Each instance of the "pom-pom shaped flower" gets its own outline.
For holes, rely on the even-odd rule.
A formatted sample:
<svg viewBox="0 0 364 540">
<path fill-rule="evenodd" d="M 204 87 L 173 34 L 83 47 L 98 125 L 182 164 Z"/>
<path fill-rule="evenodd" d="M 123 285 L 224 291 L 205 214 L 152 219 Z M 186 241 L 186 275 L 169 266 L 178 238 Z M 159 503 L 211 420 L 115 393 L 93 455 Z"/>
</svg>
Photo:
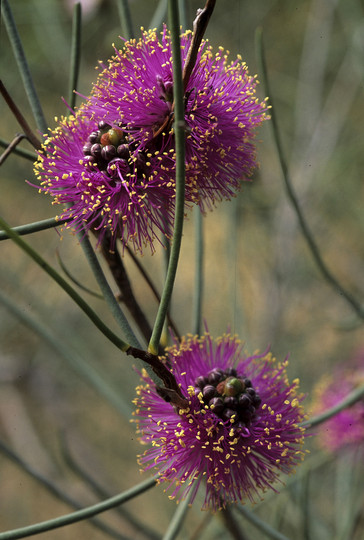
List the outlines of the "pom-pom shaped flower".
<svg viewBox="0 0 364 540">
<path fill-rule="evenodd" d="M 188 397 L 188 407 L 183 410 L 175 408 L 160 397 L 153 382 L 146 373 L 142 373 L 144 384 L 137 389 L 135 420 L 142 442 L 151 446 L 140 458 L 141 465 L 146 469 L 155 468 L 159 474 L 159 482 L 170 482 L 171 497 L 180 500 L 190 494 L 192 501 L 201 483 L 205 482 L 206 491 L 204 508 L 218 509 L 230 502 L 250 500 L 254 502 L 261 491 L 271 488 L 281 472 L 289 474 L 304 456 L 302 449 L 304 430 L 299 425 L 303 417 L 301 403 L 303 396 L 297 394 L 298 380 L 289 385 L 285 369 L 287 362 L 277 363 L 269 352 L 247 356 L 243 353 L 241 344 L 237 338 L 226 335 L 214 342 L 208 333 L 201 337 L 191 336 L 183 339 L 181 344 L 167 349 L 166 361 L 181 388 L 182 393 Z"/>
<path fill-rule="evenodd" d="M 364 399 L 341 411 L 320 425 L 316 429 L 316 440 L 320 446 L 324 449 L 334 453 L 346 448 L 357 448 L 364 443 Z M 313 414 L 319 414 L 336 405 L 344 399 L 354 390 L 359 386 L 364 385 L 364 368 L 363 364 L 364 356 L 362 352 L 357 358 L 350 367 L 340 367 L 335 370 L 330 375 L 326 375 L 319 381 L 314 390 L 314 395 Z"/>
<path fill-rule="evenodd" d="M 117 50 L 107 66 L 103 65 L 90 97 L 75 115 L 60 121 L 58 126 L 49 136 L 44 145 L 45 155 L 40 155 L 36 168 L 42 189 L 55 197 L 55 202 L 70 205 L 61 217 L 69 218 L 69 224 L 98 228 L 101 234 L 105 226 L 125 243 L 131 240 L 139 251 L 145 243 L 152 246 L 155 238 L 160 239 L 161 233 L 170 235 L 174 212 L 175 180 L 174 100 L 171 43 L 170 33 L 165 28 L 159 40 L 155 31 L 144 31 L 140 39 L 125 42 L 122 50 Z M 203 209 L 212 207 L 214 202 L 224 198 L 230 199 L 239 188 L 242 180 L 247 179 L 256 166 L 254 141 L 255 129 L 266 117 L 267 104 L 256 97 L 256 78 L 249 75 L 246 65 L 238 58 L 230 63 L 222 48 L 215 54 L 204 40 L 198 51 L 197 58 L 184 91 L 186 146 L 186 203 L 195 202 Z M 193 35 L 188 32 L 181 36 L 181 55 L 184 66 Z"/>
</svg>

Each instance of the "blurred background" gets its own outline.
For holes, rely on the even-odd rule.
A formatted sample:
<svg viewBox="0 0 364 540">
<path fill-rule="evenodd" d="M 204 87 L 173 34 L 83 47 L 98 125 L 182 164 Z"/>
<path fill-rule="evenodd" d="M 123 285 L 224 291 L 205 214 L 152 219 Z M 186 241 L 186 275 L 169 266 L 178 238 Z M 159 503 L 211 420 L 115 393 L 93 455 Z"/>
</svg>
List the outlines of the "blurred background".
<svg viewBox="0 0 364 540">
<path fill-rule="evenodd" d="M 110 495 L 118 493 L 148 477 L 140 475 L 136 455 L 142 451 L 129 420 L 138 378 L 131 366 L 136 362 L 117 351 L 92 325 L 64 293 L 9 240 L 0 243 L 0 288 L 8 300 L 0 296 L 0 439 L 31 466 L 85 506 L 99 500 L 68 460 L 72 459 Z M 362 150 L 364 115 L 363 75 L 364 31 L 364 3 L 360 0 L 219 0 L 205 35 L 213 46 L 229 49 L 232 58 L 241 53 L 252 74 L 259 73 L 254 42 L 257 26 L 263 29 L 269 78 L 290 175 L 303 211 L 320 248 L 323 259 L 345 288 L 362 302 L 364 287 L 363 256 L 363 184 L 364 154 Z M 203 316 L 212 335 L 217 336 L 229 329 L 245 341 L 247 351 L 264 350 L 269 343 L 279 360 L 290 354 L 289 377 L 300 378 L 309 413 L 312 388 L 320 377 L 364 348 L 364 333 L 352 308 L 322 277 L 301 234 L 295 214 L 287 198 L 269 121 L 259 130 L 257 150 L 260 166 L 251 183 L 245 183 L 240 194 L 231 202 L 223 202 L 203 219 L 205 244 Z M 61 97 L 67 98 L 73 2 L 57 0 L 9 0 L 49 127 L 55 127 L 54 117 L 68 114 Z M 18 527 L 69 512 L 71 508 L 58 500 L 0 451 L 0 530 Z M 94 66 L 110 57 L 122 33 L 117 0 L 83 1 L 81 70 L 78 91 L 87 95 L 96 76 Z M 24 181 L 35 182 L 31 162 L 12 154 L 0 168 L 0 214 L 13 226 L 53 217 L 60 209 Z M 286 489 L 255 509 L 263 519 L 277 519 L 277 508 L 289 509 L 279 526 L 291 538 L 306 538 L 300 525 L 300 497 L 315 492 L 315 513 L 319 518 L 319 538 L 331 538 L 334 516 L 322 502 L 334 485 L 336 467 L 331 461 L 311 478 L 311 487 Z M 160 486 L 125 505 L 129 518 L 110 511 L 101 519 L 132 539 L 149 537 L 133 528 L 130 516 L 138 516 L 161 536 L 176 508 Z M 59 267 L 57 251 L 69 272 L 90 289 L 98 289 L 77 240 L 69 231 L 59 229 L 33 234 L 26 239 L 53 265 Z M 196 243 L 193 211 L 185 224 L 180 264 L 172 304 L 172 315 L 181 334 L 191 332 Z M 1 79 L 33 129 L 36 128 L 3 22 L 0 35 Z M 130 0 L 135 35 L 140 36 L 140 27 L 161 26 L 166 2 Z M 225 538 L 220 520 L 201 513 L 198 499 L 191 510 L 181 538 L 203 538 L 198 528 L 204 518 L 208 521 L 206 532 L 209 538 Z M 124 259 L 134 290 L 152 325 L 158 306 L 127 252 Z M 34 537 L 46 539 L 105 539 L 108 535 L 85 522 Z M 98 372 L 124 405 L 115 408 L 80 373 L 75 355 Z M 153 256 L 146 252 L 140 260 L 160 291 L 163 283 L 164 257 L 162 248 Z M 0 138 L 10 141 L 20 128 L 1 98 Z M 103 302 L 87 295 L 89 302 L 112 328 L 117 330 Z M 187 1 L 189 28 L 202 1 Z M 22 322 L 22 318 L 40 323 L 38 332 Z M 32 150 L 26 140 L 20 146 Z M 266 97 L 262 85 L 258 96 Z M 308 445 L 316 453 L 313 440 Z M 45 332 L 53 333 L 47 342 Z"/>
</svg>

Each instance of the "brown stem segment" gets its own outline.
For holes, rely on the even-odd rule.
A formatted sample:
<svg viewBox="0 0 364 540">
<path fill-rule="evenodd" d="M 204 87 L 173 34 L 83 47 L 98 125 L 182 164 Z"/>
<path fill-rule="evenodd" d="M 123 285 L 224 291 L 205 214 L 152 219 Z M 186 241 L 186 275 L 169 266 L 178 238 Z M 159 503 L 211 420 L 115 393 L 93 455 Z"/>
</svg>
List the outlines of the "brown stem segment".
<svg viewBox="0 0 364 540">
<path fill-rule="evenodd" d="M 197 15 L 193 23 L 193 37 L 187 54 L 182 76 L 184 92 L 186 91 L 187 85 L 196 62 L 198 51 L 209 21 L 215 6 L 217 0 L 207 0 L 204 9 L 197 9 Z M 174 120 L 174 102 L 171 107 L 171 111 L 163 123 L 154 134 L 154 138 L 155 138 L 164 133 L 168 133 Z"/>
<path fill-rule="evenodd" d="M 160 295 L 157 290 L 149 276 L 131 249 L 126 245 L 125 248 L 128 253 L 137 267 L 142 276 L 151 290 L 158 303 L 160 303 Z M 175 323 L 174 322 L 169 313 L 167 313 L 167 318 L 168 324 L 172 330 L 175 337 L 180 341 L 181 338 Z"/>
<path fill-rule="evenodd" d="M 21 141 L 22 140 L 27 137 L 26 136 L 26 135 L 22 133 L 18 134 L 17 134 L 0 157 L 0 165 L 2 165 L 7 158 Z"/>
<path fill-rule="evenodd" d="M 188 400 L 184 397 L 178 384 L 174 376 L 162 361 L 160 357 L 138 348 L 130 347 L 126 352 L 127 355 L 131 355 L 135 358 L 138 358 L 147 363 L 151 367 L 153 371 L 164 383 L 165 387 L 157 387 L 157 391 L 166 401 L 170 402 L 177 407 L 181 409 L 186 409 L 188 406 Z"/>
<path fill-rule="evenodd" d="M 35 149 L 41 150 L 41 143 L 34 134 L 29 125 L 23 116 L 13 100 L 7 91 L 2 81 L 0 79 L 0 91 L 4 98 L 7 104 L 14 115 L 16 119 L 22 128 L 26 136 Z"/>
<path fill-rule="evenodd" d="M 144 313 L 140 307 L 135 297 L 121 257 L 115 246 L 111 251 L 111 233 L 106 231 L 101 242 L 102 253 L 108 265 L 120 292 L 120 301 L 126 305 L 147 343 L 149 342 L 152 331 L 151 327 Z"/>
<path fill-rule="evenodd" d="M 193 23 L 193 36 L 187 55 L 183 71 L 183 82 L 184 90 L 186 90 L 189 79 L 196 62 L 198 51 L 209 21 L 215 6 L 217 0 L 207 0 L 204 9 L 197 9 L 197 15 Z"/>
</svg>

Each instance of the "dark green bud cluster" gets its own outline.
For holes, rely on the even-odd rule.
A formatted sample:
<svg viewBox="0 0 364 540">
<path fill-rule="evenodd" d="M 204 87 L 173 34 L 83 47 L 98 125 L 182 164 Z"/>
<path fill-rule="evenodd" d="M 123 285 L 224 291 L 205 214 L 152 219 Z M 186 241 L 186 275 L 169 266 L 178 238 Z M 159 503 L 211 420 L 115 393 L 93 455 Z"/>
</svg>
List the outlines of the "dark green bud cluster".
<svg viewBox="0 0 364 540">
<path fill-rule="evenodd" d="M 121 170 L 129 170 L 128 161 L 130 157 L 130 153 L 125 132 L 120 127 L 113 127 L 104 121 L 98 122 L 98 129 L 90 133 L 87 141 L 83 147 L 83 152 L 85 156 L 85 162 L 91 166 L 96 166 L 101 170 L 106 170 L 111 177 L 114 177 L 118 174 L 114 172 L 118 169 Z"/>
<path fill-rule="evenodd" d="M 253 387 L 251 382 L 248 378 L 238 376 L 235 368 L 228 368 L 225 370 L 218 368 L 214 368 L 205 376 L 200 376 L 195 379 L 195 395 L 202 393 L 202 398 L 205 405 L 209 406 L 218 417 L 225 421 L 230 420 L 239 427 L 249 427 L 261 403 L 261 399 Z"/>
</svg>

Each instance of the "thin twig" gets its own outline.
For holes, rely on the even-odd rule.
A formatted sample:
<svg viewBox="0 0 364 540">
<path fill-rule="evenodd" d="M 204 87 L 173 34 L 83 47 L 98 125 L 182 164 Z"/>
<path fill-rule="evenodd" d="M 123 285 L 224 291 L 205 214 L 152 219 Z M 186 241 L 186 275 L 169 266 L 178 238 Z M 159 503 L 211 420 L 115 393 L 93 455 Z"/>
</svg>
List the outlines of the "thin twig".
<svg viewBox="0 0 364 540">
<path fill-rule="evenodd" d="M 204 8 L 197 11 L 197 15 L 193 23 L 193 37 L 189 48 L 184 66 L 182 78 L 183 78 L 183 85 L 184 91 L 186 90 L 192 71 L 196 63 L 199 48 L 207 27 L 209 21 L 215 6 L 217 0 L 207 0 Z"/>
<path fill-rule="evenodd" d="M 82 521 L 90 518 L 96 515 L 116 507 L 141 494 L 155 486 L 157 482 L 157 478 L 151 478 L 127 490 L 122 493 L 101 502 L 74 512 L 56 518 L 41 522 L 21 528 L 0 533 L 0 540 L 16 540 L 52 530 Z"/>
<path fill-rule="evenodd" d="M 152 335 L 148 346 L 148 350 L 155 354 L 158 350 L 166 316 L 171 300 L 177 269 L 181 245 L 184 219 L 185 195 L 185 131 L 184 108 L 182 74 L 180 40 L 179 34 L 180 30 L 179 23 L 178 2 L 174 0 L 170 0 L 169 4 L 172 47 L 172 56 L 174 89 L 175 107 L 175 114 L 174 127 L 176 158 L 176 171 L 175 176 L 176 180 L 175 213 L 173 235 L 173 240 L 167 273 L 156 318 L 153 329 Z"/>
<path fill-rule="evenodd" d="M 59 500 L 68 505 L 73 509 L 78 510 L 82 508 L 82 505 L 69 496 L 67 493 L 62 490 L 55 484 L 35 470 L 11 449 L 2 442 L 0 440 L 0 450 L 9 459 L 30 476 L 45 487 L 51 494 Z M 125 540 L 125 537 L 101 521 L 100 519 L 94 517 L 89 520 L 94 526 L 110 536 L 119 540 Z"/>
<path fill-rule="evenodd" d="M 2 165 L 10 154 L 11 154 L 19 143 L 25 138 L 26 138 L 26 135 L 22 133 L 18 133 L 14 138 L 0 157 L 0 165 Z"/>
<path fill-rule="evenodd" d="M 255 513 L 250 511 L 243 505 L 239 504 L 236 509 L 252 524 L 262 532 L 266 535 L 273 540 L 290 540 L 286 536 L 272 528 L 271 526 L 259 518 Z"/>
<path fill-rule="evenodd" d="M 26 136 L 36 150 L 41 150 L 41 144 L 40 142 L 31 129 L 29 125 L 22 114 L 17 106 L 7 91 L 2 81 L 0 79 L 0 91 L 4 98 L 7 104 L 14 115 L 19 124 L 22 128 Z"/>
<path fill-rule="evenodd" d="M 182 79 L 183 93 L 185 92 L 192 72 L 197 60 L 198 51 L 209 21 L 216 3 L 216 0 L 207 0 L 204 8 L 197 11 L 197 15 L 193 23 L 193 36 L 186 58 L 182 74 Z M 174 118 L 175 100 L 171 107 L 171 111 L 163 123 L 154 134 L 154 138 L 158 137 L 159 135 L 169 131 L 172 125 Z"/>
<path fill-rule="evenodd" d="M 261 29 L 259 29 L 256 34 L 257 47 L 266 94 L 270 96 L 270 100 L 272 107 L 270 113 L 274 139 L 283 175 L 284 183 L 288 197 L 296 213 L 301 230 L 310 250 L 314 260 L 325 279 L 334 289 L 340 295 L 350 304 L 360 318 L 364 320 L 364 308 L 351 293 L 342 287 L 342 286 L 323 261 L 319 248 L 312 234 L 303 214 L 291 181 L 285 159 L 273 103 L 269 84 Z"/>
<path fill-rule="evenodd" d="M 128 0 L 118 0 L 117 6 L 118 6 L 120 20 L 122 28 L 123 36 L 125 39 L 130 40 L 134 38 L 133 24 Z"/>
<path fill-rule="evenodd" d="M 81 24 L 82 16 L 81 3 L 77 2 L 74 7 L 73 13 L 72 30 L 71 52 L 70 73 L 68 100 L 70 108 L 74 109 L 76 101 L 76 94 L 75 92 L 77 88 L 78 79 L 80 67 L 81 49 Z"/>
<path fill-rule="evenodd" d="M 61 436 L 60 440 L 62 453 L 66 463 L 74 473 L 86 483 L 89 488 L 91 488 L 95 495 L 101 499 L 105 499 L 110 498 L 110 493 L 107 492 L 75 459 L 71 453 L 65 436 Z M 142 523 L 129 512 L 121 506 L 115 508 L 116 512 L 137 530 L 141 532 L 150 540 L 158 540 L 159 536 L 156 532 Z"/>
<path fill-rule="evenodd" d="M 47 123 L 45 119 L 41 104 L 36 91 L 24 50 L 8 0 L 1 0 L 1 13 L 3 17 L 9 38 L 23 83 L 25 91 L 27 95 L 30 106 L 38 128 L 43 134 L 47 132 Z M 24 130 L 26 134 L 28 133 Z"/>
<path fill-rule="evenodd" d="M 309 429 L 318 425 L 326 421 L 338 413 L 347 408 L 353 405 L 364 397 L 364 385 L 361 385 L 348 394 L 347 396 L 334 406 L 328 409 L 322 413 L 311 418 L 301 423 L 300 426 Z"/>
<path fill-rule="evenodd" d="M 37 160 L 37 154 L 28 150 L 21 148 L 13 148 L 13 153 L 18 155 L 33 162 Z M 0 137 L 0 146 L 4 148 L 8 147 L 10 143 L 4 139 Z"/>
<path fill-rule="evenodd" d="M 135 255 L 131 248 L 129 246 L 125 246 L 125 248 L 131 258 L 149 287 L 154 296 L 158 303 L 160 302 L 160 295 L 150 277 L 143 267 L 139 260 Z M 172 331 L 174 336 L 180 341 L 181 338 L 176 325 L 169 312 L 168 311 L 167 316 L 168 325 Z"/>
<path fill-rule="evenodd" d="M 127 355 L 131 355 L 136 358 L 139 358 L 150 366 L 155 374 L 162 380 L 166 387 L 157 387 L 158 393 L 168 402 L 170 402 L 177 407 L 181 409 L 186 409 L 188 405 L 188 400 L 184 397 L 178 384 L 174 376 L 158 356 L 146 351 L 132 347 L 130 347 L 126 352 Z"/>
<path fill-rule="evenodd" d="M 127 307 L 140 330 L 147 344 L 148 343 L 152 332 L 151 327 L 144 313 L 136 299 L 121 257 L 116 247 L 111 248 L 112 237 L 110 231 L 105 231 L 101 243 L 102 255 L 107 263 L 117 286 L 118 286 L 120 293 L 119 299 Z"/>
<path fill-rule="evenodd" d="M 67 219 L 50 218 L 43 220 L 11 228 L 20 236 L 26 235 L 45 230 L 52 228 L 55 228 L 67 222 Z M 0 231 L 0 241 L 5 240 L 10 238 L 5 231 Z"/>
<path fill-rule="evenodd" d="M 237 522 L 237 521 L 232 513 L 231 508 L 227 506 L 221 510 L 221 517 L 227 529 L 230 533 L 234 540 L 248 540 L 244 533 L 242 531 Z"/>
</svg>

